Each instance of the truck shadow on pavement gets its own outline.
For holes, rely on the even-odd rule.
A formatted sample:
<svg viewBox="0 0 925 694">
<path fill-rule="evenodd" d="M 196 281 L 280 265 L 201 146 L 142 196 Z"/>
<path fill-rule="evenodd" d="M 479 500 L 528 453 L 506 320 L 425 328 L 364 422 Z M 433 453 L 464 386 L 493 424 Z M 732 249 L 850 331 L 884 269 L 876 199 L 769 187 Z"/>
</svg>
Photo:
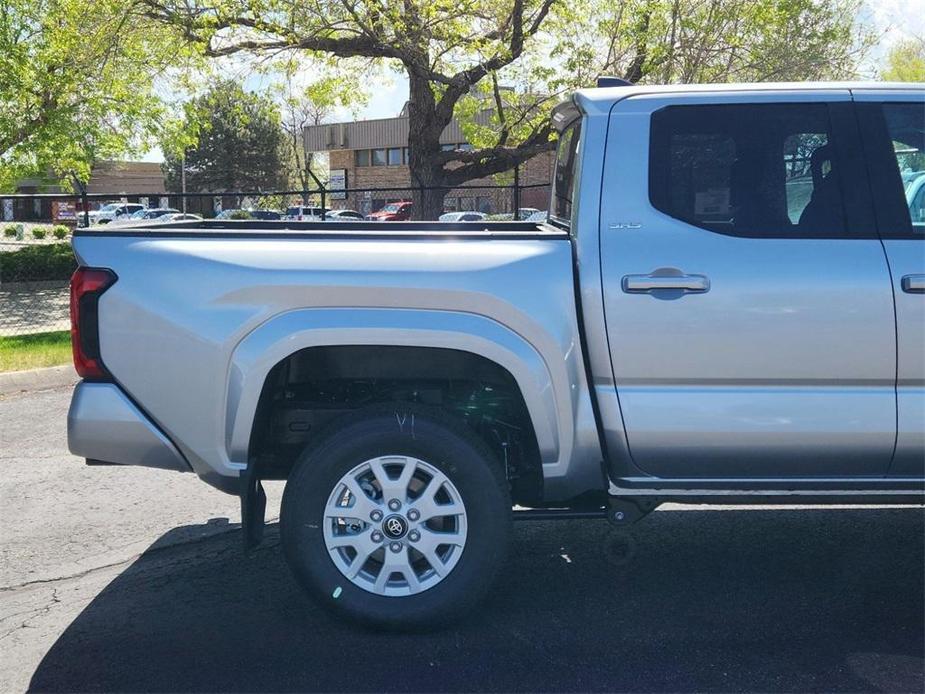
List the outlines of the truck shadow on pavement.
<svg viewBox="0 0 925 694">
<path fill-rule="evenodd" d="M 603 522 L 527 522 L 516 525 L 512 557 L 489 600 L 459 624 L 427 634 L 372 633 L 342 622 L 317 608 L 295 585 L 279 552 L 277 527 L 270 526 L 264 548 L 243 557 L 237 531 L 177 546 L 172 533 L 190 534 L 189 526 L 169 532 L 95 597 L 52 646 L 33 675 L 29 691 L 724 691 L 923 691 L 924 571 L 922 509 L 856 509 L 852 510 L 687 510 L 654 513 L 634 528 L 635 548 L 628 559 L 620 548 L 612 549 L 615 533 Z"/>
</svg>

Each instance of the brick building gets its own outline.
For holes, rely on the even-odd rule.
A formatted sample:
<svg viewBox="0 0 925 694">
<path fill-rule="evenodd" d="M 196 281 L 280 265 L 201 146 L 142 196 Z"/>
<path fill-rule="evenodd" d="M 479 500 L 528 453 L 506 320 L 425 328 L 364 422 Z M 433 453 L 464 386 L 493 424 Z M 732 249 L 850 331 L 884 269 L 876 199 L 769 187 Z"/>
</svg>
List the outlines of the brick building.
<svg viewBox="0 0 925 694">
<path fill-rule="evenodd" d="M 400 190 L 412 186 L 408 165 L 408 118 L 403 112 L 399 117 L 310 126 L 304 129 L 304 140 L 306 153 L 324 153 L 328 154 L 332 188 L 346 187 L 347 192 L 331 195 L 330 207 L 354 209 L 364 214 L 377 210 L 389 202 L 411 198 L 411 190 Z M 499 181 L 491 177 L 468 182 L 465 188 L 449 190 L 444 206 L 447 211 L 476 210 L 488 213 L 507 213 L 513 210 L 512 174 L 508 173 L 502 182 L 509 187 L 498 189 Z M 555 153 L 547 151 L 520 165 L 520 206 L 546 209 L 549 197 L 548 183 L 552 180 Z M 445 149 L 470 149 L 458 123 L 454 120 L 444 131 L 439 140 Z"/>
<path fill-rule="evenodd" d="M 124 199 L 137 203 L 141 196 L 147 196 L 151 205 L 156 205 L 161 197 L 166 194 L 163 172 L 160 163 L 105 160 L 97 162 L 93 167 L 87 186 L 87 193 L 112 195 L 113 200 Z M 52 200 L 38 198 L 27 199 L 20 198 L 12 201 L 11 209 L 0 209 L 0 218 L 4 221 L 46 221 L 52 219 Z M 19 180 L 16 189 L 18 194 L 63 192 L 63 187 L 53 178 L 43 179 L 35 178 Z M 100 203 L 96 202 L 91 206 L 98 207 Z"/>
</svg>

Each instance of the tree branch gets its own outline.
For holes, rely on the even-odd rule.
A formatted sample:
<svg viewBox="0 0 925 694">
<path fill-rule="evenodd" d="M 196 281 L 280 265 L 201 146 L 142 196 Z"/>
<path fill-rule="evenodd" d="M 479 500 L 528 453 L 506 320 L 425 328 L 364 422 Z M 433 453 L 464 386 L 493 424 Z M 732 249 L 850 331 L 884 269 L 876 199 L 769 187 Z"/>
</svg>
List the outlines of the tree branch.
<svg viewBox="0 0 925 694">
<path fill-rule="evenodd" d="M 525 40 L 537 32 L 548 14 L 555 0 L 544 0 L 538 11 L 531 19 L 526 29 L 524 25 L 524 0 L 515 0 L 508 20 L 502 26 L 510 26 L 510 39 L 504 53 L 497 52 L 492 57 L 456 74 L 449 78 L 447 88 L 437 105 L 436 116 L 441 122 L 450 123 L 456 103 L 474 85 L 491 72 L 497 71 L 517 60 L 523 53 Z"/>
<path fill-rule="evenodd" d="M 321 27 L 318 33 L 308 36 L 301 36 L 280 25 L 240 15 L 225 17 L 214 15 L 214 21 L 205 22 L 205 10 L 179 12 L 156 0 L 140 0 L 141 4 L 151 9 L 144 13 L 147 17 L 179 28 L 190 42 L 201 45 L 207 57 L 221 57 L 243 52 L 261 52 L 283 49 L 298 49 L 330 53 L 342 57 L 394 58 L 404 61 L 411 57 L 396 46 L 389 45 L 371 35 L 335 35 L 338 30 L 333 26 Z M 267 35 L 280 38 L 263 40 L 255 39 L 242 40 L 218 47 L 213 47 L 212 40 L 221 29 L 248 29 Z"/>
<path fill-rule="evenodd" d="M 441 154 L 452 155 L 446 158 L 451 161 L 463 162 L 462 166 L 447 170 L 444 174 L 445 185 L 450 187 L 460 185 L 468 181 L 504 172 L 543 152 L 553 148 L 553 143 L 549 139 L 552 127 L 547 123 L 537 130 L 525 141 L 515 147 L 499 146 L 467 152 L 463 151 Z"/>
</svg>

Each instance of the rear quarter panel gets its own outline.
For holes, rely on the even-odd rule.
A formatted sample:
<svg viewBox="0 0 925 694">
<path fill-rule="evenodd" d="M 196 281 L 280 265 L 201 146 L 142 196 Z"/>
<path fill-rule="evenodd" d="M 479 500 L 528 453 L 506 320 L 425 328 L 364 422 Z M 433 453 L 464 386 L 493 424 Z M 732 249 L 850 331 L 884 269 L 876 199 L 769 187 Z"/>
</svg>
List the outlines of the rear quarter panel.
<svg viewBox="0 0 925 694">
<path fill-rule="evenodd" d="M 565 239 L 439 239 L 327 240 L 299 238 L 191 237 L 91 236 L 75 238 L 74 247 L 81 264 L 113 268 L 119 279 L 100 300 L 100 337 L 103 361 L 123 388 L 179 447 L 196 471 L 206 479 L 236 477 L 245 466 L 253 410 L 267 369 L 291 352 L 319 344 L 367 344 L 410 344 L 451 347 L 508 360 L 507 367 L 518 381 L 537 430 L 549 499 L 565 498 L 602 484 L 599 447 L 582 361 L 575 307 L 570 243 Z"/>
</svg>

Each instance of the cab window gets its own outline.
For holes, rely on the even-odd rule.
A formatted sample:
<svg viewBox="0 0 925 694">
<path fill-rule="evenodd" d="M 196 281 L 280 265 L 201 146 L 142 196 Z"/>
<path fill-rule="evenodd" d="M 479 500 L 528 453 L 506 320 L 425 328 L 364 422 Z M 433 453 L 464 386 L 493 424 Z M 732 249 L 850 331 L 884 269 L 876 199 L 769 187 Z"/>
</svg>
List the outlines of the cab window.
<svg viewBox="0 0 925 694">
<path fill-rule="evenodd" d="M 574 199 L 577 189 L 577 171 L 580 137 L 581 121 L 578 120 L 561 132 L 558 142 L 550 212 L 550 218 L 562 224 L 568 225 L 571 221 Z"/>
</svg>

